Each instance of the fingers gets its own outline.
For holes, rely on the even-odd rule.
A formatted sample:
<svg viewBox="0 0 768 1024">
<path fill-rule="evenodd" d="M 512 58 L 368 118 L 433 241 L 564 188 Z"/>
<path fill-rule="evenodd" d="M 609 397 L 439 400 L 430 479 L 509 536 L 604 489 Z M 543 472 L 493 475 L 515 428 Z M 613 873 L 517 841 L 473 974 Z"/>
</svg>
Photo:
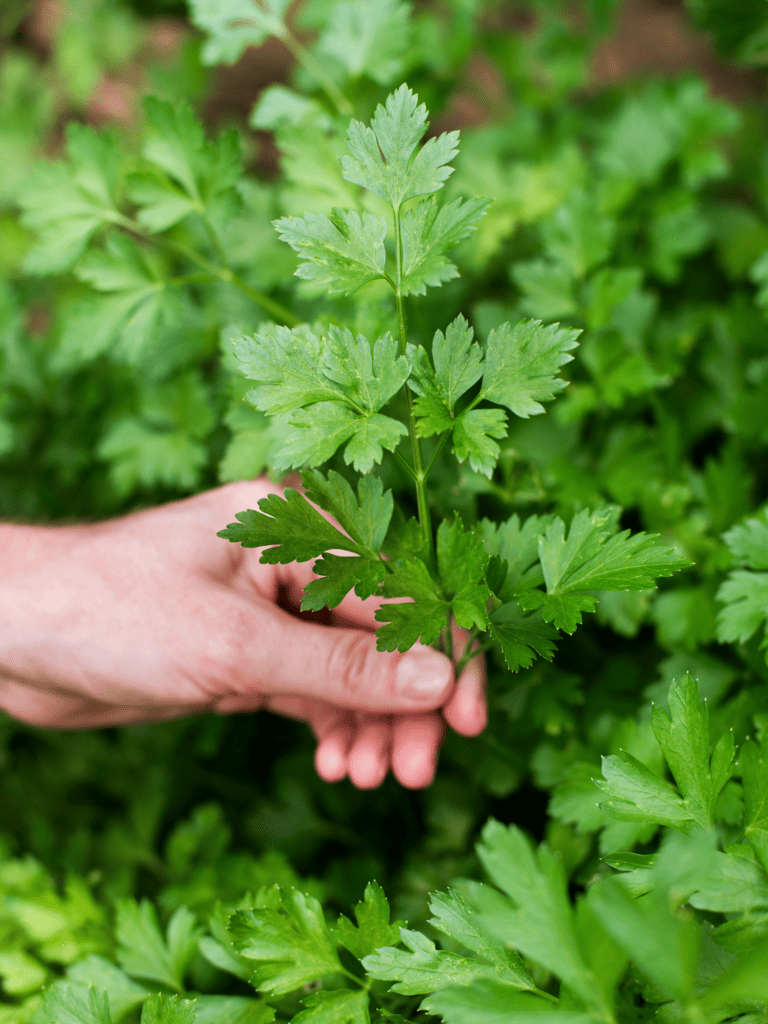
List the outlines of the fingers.
<svg viewBox="0 0 768 1024">
<path fill-rule="evenodd" d="M 486 680 L 485 660 L 480 654 L 467 663 L 457 683 L 455 690 L 443 710 L 445 721 L 456 732 L 465 736 L 475 736 L 482 732 L 487 723 Z M 475 642 L 473 650 L 479 646 Z M 463 652 L 463 646 L 459 646 L 459 650 Z"/>
<path fill-rule="evenodd" d="M 376 788 L 382 784 L 389 770 L 390 764 L 390 748 L 392 728 L 387 718 L 377 716 L 363 721 L 358 727 L 348 754 L 348 772 L 350 780 L 357 788 L 366 790 Z"/>
<path fill-rule="evenodd" d="M 254 623 L 246 630 L 245 649 L 239 659 L 237 686 L 241 693 L 260 691 L 271 697 L 286 695 L 319 699 L 343 709 L 379 714 L 412 713 L 434 710 L 446 703 L 453 686 L 453 666 L 445 656 L 429 647 L 417 645 L 405 654 L 378 652 L 374 635 L 358 628 L 345 629 L 305 622 L 273 606 L 256 609 L 249 609 Z"/>
<path fill-rule="evenodd" d="M 433 782 L 436 770 L 438 754 L 444 731 L 444 724 L 438 715 L 433 714 L 400 716 L 394 720 L 392 728 L 392 767 L 395 777 L 405 788 L 418 789 L 427 787 Z"/>
</svg>

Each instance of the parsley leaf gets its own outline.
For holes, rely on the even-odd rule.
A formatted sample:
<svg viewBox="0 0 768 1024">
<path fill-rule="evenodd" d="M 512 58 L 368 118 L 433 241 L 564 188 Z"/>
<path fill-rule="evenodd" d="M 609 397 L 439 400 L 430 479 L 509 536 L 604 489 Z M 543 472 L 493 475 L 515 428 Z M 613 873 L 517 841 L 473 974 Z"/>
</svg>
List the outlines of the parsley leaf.
<svg viewBox="0 0 768 1024">
<path fill-rule="evenodd" d="M 202 59 L 205 64 L 235 63 L 249 46 L 257 46 L 271 35 L 282 37 L 286 32 L 283 17 L 288 6 L 288 0 L 272 0 L 268 3 L 255 4 L 250 0 L 190 0 L 190 12 L 192 21 L 197 27 L 211 35 L 203 47 Z"/>
<path fill-rule="evenodd" d="M 491 594 L 484 580 L 484 573 L 487 557 L 480 534 L 465 530 L 460 519 L 456 518 L 451 524 L 445 519 L 440 525 L 437 532 L 437 558 L 439 575 L 443 590 L 458 625 L 467 628 L 477 627 L 482 630 L 488 626 L 485 605 Z"/>
<path fill-rule="evenodd" d="M 755 832 L 768 834 L 768 733 L 764 733 L 760 745 L 750 739 L 746 739 L 740 750 L 738 763 L 741 769 L 744 792 L 745 818 L 745 836 Z"/>
<path fill-rule="evenodd" d="M 517 323 L 514 327 L 506 323 L 490 332 L 486 348 L 485 372 L 479 397 L 505 406 L 516 415 L 524 418 L 544 412 L 541 402 L 550 400 L 566 386 L 566 382 L 556 376 L 560 367 L 574 358 L 569 353 L 576 347 L 579 331 L 561 327 L 557 324 L 543 326 L 540 320 L 528 320 Z"/>
<path fill-rule="evenodd" d="M 302 217 L 284 217 L 274 222 L 280 238 L 291 246 L 305 262 L 300 263 L 296 271 L 297 277 L 314 282 L 330 295 L 350 294 L 363 285 L 385 277 L 385 250 L 384 243 L 387 229 L 385 220 L 370 213 L 363 213 L 362 218 L 355 211 L 335 209 L 331 217 L 321 213 L 307 213 Z"/>
<path fill-rule="evenodd" d="M 359 334 L 355 337 L 347 328 L 340 329 L 332 325 L 329 329 L 325 359 L 325 373 L 331 380 L 340 385 L 368 412 L 377 412 L 397 393 L 408 378 L 409 368 L 407 360 L 398 354 L 398 344 L 388 332 L 377 339 L 371 353 L 371 347 L 366 338 Z"/>
<path fill-rule="evenodd" d="M 497 408 L 489 409 L 467 409 L 456 418 L 453 435 L 453 451 L 460 463 L 469 459 L 470 468 L 490 478 L 498 460 L 500 448 L 494 439 L 500 439 L 507 436 L 507 416 L 503 410 Z"/>
<path fill-rule="evenodd" d="M 303 1004 L 305 1009 L 292 1017 L 291 1024 L 370 1024 L 368 992 L 362 991 L 351 991 L 347 988 L 335 991 L 321 991 L 305 998 Z"/>
<path fill-rule="evenodd" d="M 106 994 L 90 986 L 73 983 L 56 982 L 46 991 L 39 1015 L 42 1024 L 112 1024 L 112 1019 Z"/>
<path fill-rule="evenodd" d="M 766 649 L 768 658 L 768 573 L 748 571 L 768 568 L 768 509 L 764 509 L 761 516 L 749 519 L 735 526 L 722 536 L 735 559 L 749 568 L 732 571 L 719 588 L 716 598 L 726 604 L 717 615 L 717 637 L 720 642 L 733 642 L 746 643 L 765 623 L 766 635 L 761 644 L 761 649 Z"/>
<path fill-rule="evenodd" d="M 469 236 L 474 230 L 475 222 L 482 217 L 490 204 L 490 200 L 478 199 L 467 200 L 457 199 L 438 208 L 437 199 L 433 196 L 422 201 L 413 209 L 408 210 L 402 219 L 402 255 L 403 263 L 401 285 L 402 295 L 425 295 L 427 287 L 436 287 L 459 276 L 458 268 L 444 255 L 454 246 Z"/>
<path fill-rule="evenodd" d="M 672 787 L 626 752 L 603 758 L 604 780 L 595 780 L 596 785 L 612 798 L 600 805 L 606 813 L 620 820 L 649 821 L 688 831 L 694 823 L 705 829 L 713 828 L 715 801 L 733 772 L 734 741 L 732 732 L 724 733 L 714 748 L 710 759 L 707 703 L 699 703 L 699 686 L 688 674 L 669 690 L 669 715 L 658 705 L 653 707 L 652 722 L 653 730 L 682 796 L 678 796 Z"/>
<path fill-rule="evenodd" d="M 144 899 L 140 905 L 131 900 L 123 900 L 118 904 L 116 930 L 118 942 L 117 959 L 128 974 L 160 983 L 179 992 L 183 991 L 184 975 L 197 947 L 197 943 L 201 930 L 196 927 L 194 915 L 185 907 L 179 907 L 169 921 L 165 937 L 161 933 L 153 905 Z"/>
<path fill-rule="evenodd" d="M 333 515 L 352 538 L 373 554 L 377 554 L 380 550 L 388 531 L 393 512 L 394 504 L 391 490 L 384 491 L 381 480 L 370 476 L 362 477 L 358 482 L 357 498 L 351 486 L 340 474 L 331 470 L 325 478 L 319 470 L 309 470 L 301 474 L 308 498 Z"/>
<path fill-rule="evenodd" d="M 68 162 L 38 163 L 28 181 L 20 188 L 16 199 L 23 212 L 22 223 L 37 232 L 37 239 L 26 257 L 25 268 L 29 274 L 59 273 L 71 267 L 79 258 L 96 230 L 105 225 L 119 222 L 121 217 L 116 204 L 121 158 L 113 137 L 72 122 L 66 128 L 66 147 Z"/>
<path fill-rule="evenodd" d="M 387 623 L 377 629 L 377 648 L 381 651 L 408 651 L 419 639 L 426 645 L 433 643 L 446 625 L 449 606 L 424 562 L 418 558 L 411 558 L 397 563 L 394 571 L 385 578 L 381 591 L 385 597 L 406 597 L 414 600 L 402 603 L 386 603 L 376 610 L 374 617 L 377 621 Z"/>
<path fill-rule="evenodd" d="M 401 922 L 390 923 L 390 906 L 384 891 L 377 882 L 371 880 L 366 887 L 363 900 L 355 906 L 356 927 L 346 916 L 341 915 L 333 932 L 335 941 L 351 952 L 357 959 L 361 960 L 381 947 L 399 943 Z"/>
<path fill-rule="evenodd" d="M 381 85 L 388 85 L 401 76 L 409 46 L 411 32 L 409 6 L 401 0 L 341 0 L 332 6 L 326 25 L 317 46 L 317 54 L 334 58 L 352 80 L 364 75 Z"/>
<path fill-rule="evenodd" d="M 168 995 L 160 993 L 149 996 L 144 1004 L 141 1017 L 141 1024 L 194 1024 L 196 1017 L 196 1002 L 191 1000 L 184 1000 L 175 995 Z"/>
<path fill-rule="evenodd" d="M 535 853 L 521 831 L 515 826 L 505 827 L 492 819 L 486 825 L 477 851 L 486 872 L 507 897 L 488 887 L 473 886 L 472 901 L 478 909 L 481 923 L 496 936 L 559 977 L 570 990 L 597 1012 L 607 1013 L 608 1009 L 604 995 L 593 973 L 585 961 L 578 942 L 574 917 L 567 895 L 565 870 L 561 862 L 544 845 Z"/>
<path fill-rule="evenodd" d="M 363 554 L 364 550 L 334 527 L 299 492 L 287 487 L 283 496 L 272 494 L 258 501 L 259 511 L 249 510 L 235 514 L 239 522 L 230 524 L 216 535 L 248 547 L 260 547 L 271 544 L 261 553 L 260 562 L 287 564 L 294 561 L 307 561 L 335 548 Z"/>
<path fill-rule="evenodd" d="M 544 622 L 537 616 L 522 616 L 516 601 L 501 606 L 493 612 L 489 619 L 489 633 L 500 645 L 506 664 L 510 671 L 517 671 L 522 667 L 527 668 L 531 666 L 537 654 L 550 662 L 554 655 L 558 632 L 552 626 Z"/>
<path fill-rule="evenodd" d="M 385 563 L 375 558 L 340 556 L 327 552 L 313 566 L 313 571 L 322 578 L 310 582 L 305 588 L 301 603 L 301 610 L 319 610 L 325 607 L 332 608 L 337 606 L 352 588 L 358 597 L 365 599 L 377 593 L 386 576 Z"/>
<path fill-rule="evenodd" d="M 428 420 L 426 424 L 420 424 L 419 435 L 425 437 L 447 427 L 432 426 L 429 418 L 450 424 L 456 402 L 483 374 L 483 358 L 482 349 L 473 339 L 473 330 L 461 313 L 447 328 L 445 334 L 439 330 L 435 332 L 432 345 L 433 370 L 427 351 L 420 346 L 408 345 L 407 354 L 411 369 L 409 386 L 418 396 L 414 406 L 417 416 Z"/>
<path fill-rule="evenodd" d="M 453 171 L 448 165 L 457 152 L 458 130 L 431 139 L 417 152 L 417 147 L 428 127 L 426 105 L 418 105 L 418 97 L 404 84 L 387 98 L 385 106 L 378 104 L 369 128 L 354 120 L 350 123 L 347 139 L 349 155 L 341 157 L 344 178 L 367 189 L 391 204 L 396 212 L 406 200 L 438 191 Z"/>
<path fill-rule="evenodd" d="M 496 1024 L 501 1021 L 507 1024 L 594 1024 L 595 1017 L 591 1014 L 554 1008 L 552 1003 L 532 994 L 518 992 L 509 986 L 489 978 L 476 978 L 472 983 L 449 986 L 426 999 L 422 1005 L 427 1012 L 440 1015 L 447 1024 Z"/>
<path fill-rule="evenodd" d="M 341 967 L 331 935 L 325 922 L 320 904 L 315 898 L 292 889 L 280 891 L 279 904 L 276 908 L 267 906 L 235 911 L 229 926 L 235 944 L 242 956 L 257 963 L 252 982 L 260 992 L 278 996 L 291 992 L 312 981 L 340 971 Z"/>
</svg>

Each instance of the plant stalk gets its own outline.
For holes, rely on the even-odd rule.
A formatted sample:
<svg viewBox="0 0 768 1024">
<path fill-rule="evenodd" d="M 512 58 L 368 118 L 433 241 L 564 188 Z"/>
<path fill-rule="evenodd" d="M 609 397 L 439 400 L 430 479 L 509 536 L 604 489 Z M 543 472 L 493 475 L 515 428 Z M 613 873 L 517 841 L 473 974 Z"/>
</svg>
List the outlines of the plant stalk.
<svg viewBox="0 0 768 1024">
<path fill-rule="evenodd" d="M 417 494 L 418 514 L 430 562 L 434 563 L 434 544 L 431 523 L 431 517 L 426 487 L 426 474 L 423 467 L 420 442 L 417 436 L 412 394 L 407 385 L 405 389 L 408 412 L 409 430 L 413 454 L 414 476 Z M 400 211 L 398 207 L 394 212 L 396 252 L 396 289 L 395 291 L 401 356 L 406 357 L 407 335 L 404 301 L 401 289 L 402 277 L 402 241 Z"/>
<path fill-rule="evenodd" d="M 286 30 L 282 40 L 295 57 L 322 87 L 335 106 L 339 114 L 351 118 L 355 110 L 333 80 L 314 56 L 290 31 Z"/>
</svg>

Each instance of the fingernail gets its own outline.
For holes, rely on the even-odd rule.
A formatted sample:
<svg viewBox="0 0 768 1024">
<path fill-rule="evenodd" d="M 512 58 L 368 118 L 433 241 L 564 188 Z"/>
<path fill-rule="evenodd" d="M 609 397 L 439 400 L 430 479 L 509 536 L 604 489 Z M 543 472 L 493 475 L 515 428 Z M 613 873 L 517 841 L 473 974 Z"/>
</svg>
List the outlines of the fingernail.
<svg viewBox="0 0 768 1024">
<path fill-rule="evenodd" d="M 417 699 L 436 698 L 446 689 L 452 678 L 452 667 L 448 659 L 428 647 L 409 651 L 398 662 L 396 677 L 396 689 L 400 695 Z"/>
</svg>

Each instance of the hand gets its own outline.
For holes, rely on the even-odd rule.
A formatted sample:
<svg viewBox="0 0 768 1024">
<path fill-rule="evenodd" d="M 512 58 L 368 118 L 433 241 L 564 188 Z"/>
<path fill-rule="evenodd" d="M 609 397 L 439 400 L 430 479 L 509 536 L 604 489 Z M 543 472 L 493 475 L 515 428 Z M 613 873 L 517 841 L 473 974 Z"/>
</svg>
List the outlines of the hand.
<svg viewBox="0 0 768 1024">
<path fill-rule="evenodd" d="M 480 657 L 471 661 L 456 684 L 451 663 L 440 652 L 420 645 L 403 655 L 376 652 L 373 613 L 379 602 L 348 595 L 323 625 L 289 613 L 298 608 L 303 587 L 313 576 L 310 562 L 285 566 L 260 564 L 258 552 L 215 536 L 240 512 L 279 487 L 260 480 L 224 486 L 197 496 L 102 523 L 58 528 L 6 526 L 4 576 L 0 589 L 0 709 L 33 725 L 54 728 L 92 728 L 171 718 L 206 712 L 246 712 L 263 708 L 308 722 L 318 740 L 315 761 L 320 776 L 331 783 L 347 776 L 361 789 L 379 786 L 391 768 L 403 786 L 419 789 L 432 783 L 445 723 L 463 735 L 478 735 L 486 723 L 484 666 Z"/>
</svg>

